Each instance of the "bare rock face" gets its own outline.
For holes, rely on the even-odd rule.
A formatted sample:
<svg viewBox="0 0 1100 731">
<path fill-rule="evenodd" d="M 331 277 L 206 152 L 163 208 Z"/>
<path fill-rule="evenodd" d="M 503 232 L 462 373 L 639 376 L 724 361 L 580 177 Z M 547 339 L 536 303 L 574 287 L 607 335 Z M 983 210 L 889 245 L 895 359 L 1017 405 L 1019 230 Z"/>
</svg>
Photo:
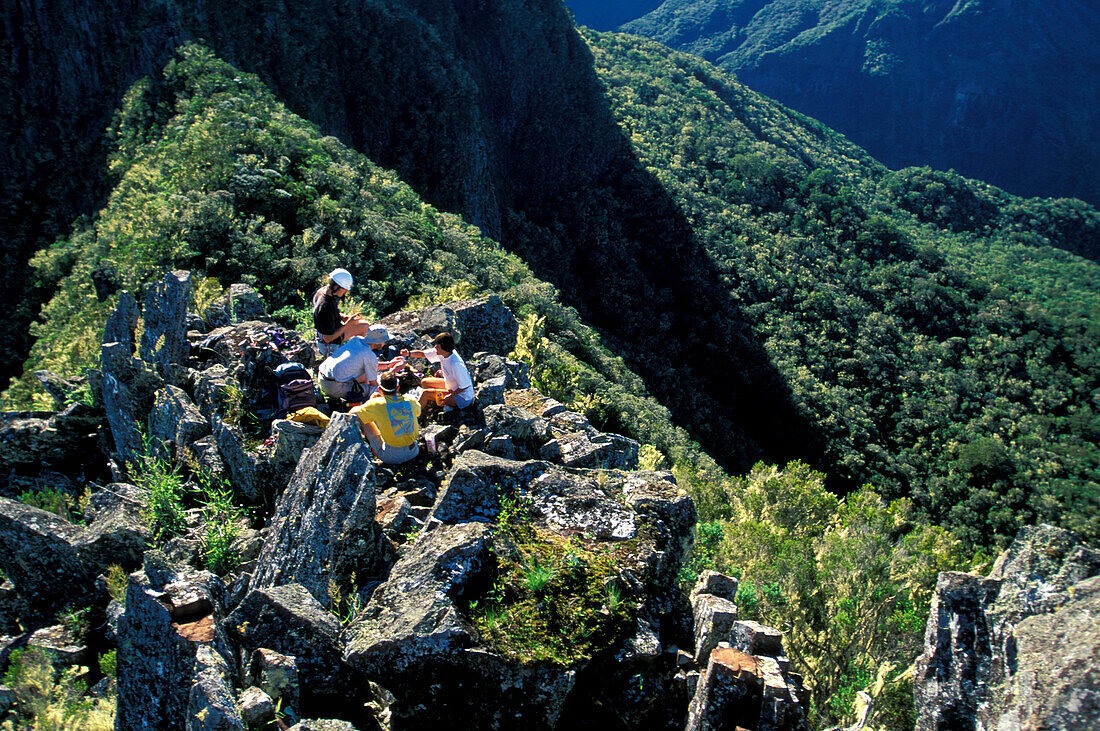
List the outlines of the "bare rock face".
<svg viewBox="0 0 1100 731">
<path fill-rule="evenodd" d="M 154 407 L 149 416 L 149 433 L 159 439 L 173 442 L 181 446 L 190 444 L 210 433 L 210 426 L 207 420 L 192 402 L 189 396 L 179 387 L 168 385 L 154 394 Z"/>
<path fill-rule="evenodd" d="M 1015 627 L 1016 671 L 1006 683 L 1004 701 L 996 711 L 996 728 L 1028 729 L 1037 719 L 1041 719 L 1042 728 L 1060 731 L 1094 728 L 1100 717 L 1100 618 L 1100 577 L 1095 576 L 1077 584 L 1073 598 L 1055 612 L 1027 617 Z"/>
<path fill-rule="evenodd" d="M 443 523 L 455 523 L 475 521 L 490 522 L 496 519 L 500 509 L 500 499 L 507 494 L 512 494 L 549 469 L 549 465 L 542 462 L 524 462 L 494 457 L 475 450 L 470 450 L 462 453 L 455 462 L 446 480 L 446 486 L 441 492 L 433 509 L 432 518 Z"/>
<path fill-rule="evenodd" d="M 807 728 L 804 712 L 799 699 L 800 689 L 787 673 L 782 663 L 774 657 L 753 655 L 725 646 L 720 646 L 711 653 L 705 673 L 700 678 L 690 706 L 686 731 L 710 731 L 744 729 L 755 731 L 801 731 Z"/>
<path fill-rule="evenodd" d="M 252 674 L 260 687 L 273 696 L 278 695 L 299 714 L 320 712 L 333 703 L 344 705 L 355 696 L 363 683 L 342 660 L 341 626 L 337 617 L 330 612 L 304 587 L 298 584 L 287 585 L 251 591 L 225 621 L 230 636 L 253 657 Z M 302 706 L 297 705 L 299 692 Z"/>
<path fill-rule="evenodd" d="M 442 332 L 451 332 L 455 337 L 458 350 L 466 358 L 480 351 L 502 354 L 510 353 L 514 349 L 518 332 L 518 324 L 510 310 L 496 294 L 488 298 L 460 301 L 431 306 L 417 311 L 406 311 L 383 318 L 380 322 L 393 333 L 414 335 L 427 340 Z"/>
<path fill-rule="evenodd" d="M 470 586 L 489 572 L 491 531 L 481 523 L 466 523 L 460 525 L 444 526 L 423 535 L 394 566 L 389 579 L 376 590 L 369 603 L 348 630 L 347 660 L 379 682 L 389 673 L 405 673 L 418 670 L 424 659 L 474 645 L 476 633 L 455 607 L 455 598 L 469 591 Z"/>
<path fill-rule="evenodd" d="M 697 664 L 705 665 L 712 650 L 716 648 L 720 642 L 729 642 L 730 635 L 737 618 L 737 607 L 727 599 L 703 593 L 695 597 L 692 604 L 695 621 L 695 654 L 694 659 Z"/>
<path fill-rule="evenodd" d="M 344 588 L 353 580 L 359 585 L 384 570 L 385 558 L 381 533 L 375 521 L 376 509 L 373 460 L 369 447 L 363 439 L 354 416 L 337 414 L 317 444 L 304 454 L 290 483 L 279 499 L 269 535 L 258 559 L 250 586 L 257 589 L 292 583 L 302 584 L 324 606 L 329 606 L 332 583 Z"/>
<path fill-rule="evenodd" d="M 86 599 L 93 577 L 81 557 L 77 544 L 84 535 L 83 529 L 52 513 L 4 498 L 0 498 L 0 567 L 34 612 L 47 614 L 63 608 L 67 604 Z"/>
<path fill-rule="evenodd" d="M 149 288 L 143 312 L 144 324 L 140 347 L 141 360 L 154 364 L 159 374 L 166 374 L 171 364 L 183 362 L 187 353 L 186 327 L 188 302 L 191 289 L 191 274 L 186 271 L 175 271 L 167 273 L 162 281 Z"/>
<path fill-rule="evenodd" d="M 246 727 L 232 691 L 232 681 L 229 666 L 225 659 L 209 645 L 204 644 L 197 647 L 194 681 L 189 694 L 186 727 L 186 731 L 245 731 Z"/>
<path fill-rule="evenodd" d="M 1100 552 L 1083 545 L 1071 532 L 1046 525 L 1024 528 L 987 578 L 945 571 L 939 577 L 926 630 L 924 652 L 918 663 L 914 686 L 919 731 L 937 729 L 1020 728 L 1091 729 L 1100 698 L 1095 669 L 1100 646 L 1091 607 L 1096 607 L 1096 578 L 1100 573 Z"/>
<path fill-rule="evenodd" d="M 45 465 L 74 474 L 84 470 L 90 471 L 99 457 L 96 449 L 97 433 L 103 417 L 102 412 L 77 402 L 60 413 L 40 412 L 0 412 L 0 468 L 38 468 Z"/>
<path fill-rule="evenodd" d="M 252 286 L 242 283 L 231 284 L 225 295 L 206 308 L 202 315 L 206 323 L 211 329 L 244 322 L 264 319 L 268 315 L 266 306 L 261 295 Z"/>
<path fill-rule="evenodd" d="M 222 628 L 222 599 L 224 588 L 218 578 L 206 572 L 195 572 L 172 565 L 156 552 L 147 552 L 144 570 L 131 575 L 126 597 L 126 609 L 118 628 L 118 729 L 241 729 L 238 715 L 233 726 L 232 696 L 225 702 L 227 659 L 233 656 Z M 220 719 L 216 725 L 203 725 L 208 720 Z"/>
<path fill-rule="evenodd" d="M 140 314 L 140 309 L 134 297 L 127 291 L 122 291 L 114 312 L 109 317 L 106 324 L 103 341 L 105 343 L 119 343 L 128 354 L 133 353 L 135 344 L 135 333 Z"/>
</svg>

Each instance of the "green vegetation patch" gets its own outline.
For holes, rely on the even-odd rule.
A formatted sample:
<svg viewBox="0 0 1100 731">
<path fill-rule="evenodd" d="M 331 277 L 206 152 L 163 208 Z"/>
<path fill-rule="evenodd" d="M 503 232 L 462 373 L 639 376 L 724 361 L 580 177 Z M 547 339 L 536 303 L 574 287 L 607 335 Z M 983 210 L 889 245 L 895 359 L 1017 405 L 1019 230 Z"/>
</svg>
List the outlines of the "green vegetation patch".
<svg viewBox="0 0 1100 731">
<path fill-rule="evenodd" d="M 6 731 L 18 729 L 55 729 L 59 731 L 110 731 L 114 728 L 117 699 L 112 697 L 92 699 L 86 696 L 86 684 L 80 679 L 86 669 L 73 666 L 59 671 L 54 668 L 49 653 L 41 648 L 13 650 L 3 684 L 11 689 L 15 697 L 15 718 L 4 721 L 0 727 Z"/>
<path fill-rule="evenodd" d="M 1066 250 L 1095 257 L 1100 213 L 1079 201 L 1023 200 L 976 181 L 919 167 L 891 173 L 847 140 L 755 93 L 703 61 L 633 37 L 585 32 L 614 113 L 642 163 L 676 203 L 705 251 L 699 266 L 714 266 L 732 310 L 763 348 L 753 356 L 741 347 L 728 348 L 731 372 L 775 369 L 786 387 L 768 394 L 778 406 L 789 401 L 822 443 L 822 453 L 803 455 L 826 469 L 838 493 L 872 482 L 889 500 L 908 496 L 931 522 L 951 528 L 971 546 L 1006 545 L 1023 525 L 1050 521 L 1100 541 L 1100 408 L 1094 396 L 1100 389 L 1100 266 Z M 722 515 L 722 501 L 700 500 L 703 520 Z M 688 472 L 688 478 L 705 489 L 720 476 Z M 790 435 L 799 423 L 775 428 Z M 764 420 L 763 408 L 746 419 Z"/>
<path fill-rule="evenodd" d="M 531 524 L 520 500 L 505 499 L 495 538 L 499 564 L 497 577 L 488 591 L 469 606 L 469 613 L 485 644 L 506 657 L 525 663 L 548 663 L 564 666 L 576 665 L 611 646 L 631 624 L 636 605 L 617 576 L 620 569 L 636 549 L 634 540 L 615 544 L 590 542 L 578 536 L 564 536 Z"/>
<path fill-rule="evenodd" d="M 904 673 L 920 650 L 936 577 L 940 571 L 982 569 L 985 558 L 966 552 L 958 539 L 945 530 L 917 520 L 911 500 L 887 501 L 867 486 L 841 499 L 825 490 L 825 475 L 794 461 L 782 468 L 757 465 L 748 476 L 737 479 L 725 497 L 723 518 L 698 525 L 693 569 L 714 568 L 740 579 L 736 602 L 741 617 L 785 630 L 784 649 L 809 688 L 815 724 L 820 727 L 837 724 L 845 718 L 859 689 L 874 690 L 878 717 L 907 718 L 913 705 L 904 691 Z"/>
</svg>

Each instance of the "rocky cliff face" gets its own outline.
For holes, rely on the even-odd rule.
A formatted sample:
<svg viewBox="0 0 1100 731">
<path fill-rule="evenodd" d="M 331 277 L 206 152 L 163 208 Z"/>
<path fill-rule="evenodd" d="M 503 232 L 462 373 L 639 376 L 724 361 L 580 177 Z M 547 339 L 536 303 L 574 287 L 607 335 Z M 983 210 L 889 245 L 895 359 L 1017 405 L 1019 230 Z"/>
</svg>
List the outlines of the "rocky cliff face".
<svg viewBox="0 0 1100 731">
<path fill-rule="evenodd" d="M 1023 529 L 987 578 L 951 572 L 940 574 L 926 631 L 924 653 L 918 661 L 914 687 L 919 731 L 938 729 L 1093 729 L 1100 712 L 1100 630 L 1095 619 L 1100 606 L 1100 552 L 1081 543 L 1072 533 L 1045 525 Z"/>
<path fill-rule="evenodd" d="M 925 164 L 985 180 L 1017 194 L 1081 198 L 1094 204 L 1100 201 L 1100 189 L 1090 172 L 1100 161 L 1100 150 L 1094 142 L 1100 127 L 1100 115 L 1093 101 L 1100 93 L 1100 54 L 1093 40 L 1100 35 L 1100 17 L 1095 6 L 1073 0 L 1014 2 L 897 1 L 883 4 L 857 0 L 842 3 L 744 0 L 670 0 L 650 14 L 621 28 L 699 55 L 735 73 L 747 85 L 821 121 L 846 135 L 891 168 Z"/>
</svg>

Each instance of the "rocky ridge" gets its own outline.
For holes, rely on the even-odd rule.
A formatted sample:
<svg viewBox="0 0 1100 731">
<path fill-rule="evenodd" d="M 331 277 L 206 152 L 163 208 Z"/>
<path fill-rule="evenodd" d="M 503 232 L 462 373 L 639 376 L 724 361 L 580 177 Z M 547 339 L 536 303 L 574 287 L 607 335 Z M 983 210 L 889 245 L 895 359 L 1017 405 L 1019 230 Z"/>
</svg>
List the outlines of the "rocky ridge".
<svg viewBox="0 0 1100 731">
<path fill-rule="evenodd" d="M 608 724 L 620 728 L 721 728 L 785 729 L 803 727 L 800 680 L 788 670 L 778 632 L 736 619 L 736 580 L 707 573 L 688 600 L 677 587 L 695 525 L 695 506 L 668 473 L 639 470 L 637 442 L 598 430 L 583 416 L 530 388 L 524 365 L 506 359 L 518 332 L 515 319 L 497 298 L 450 303 L 385 319 L 396 344 L 422 349 L 440 329 L 456 331 L 477 389 L 476 407 L 457 413 L 426 413 L 422 455 L 406 466 L 377 466 L 353 419 L 335 412 L 326 428 L 280 419 L 272 407 L 271 369 L 288 360 L 315 366 L 313 345 L 270 322 L 255 291 L 241 284 L 201 316 L 187 312 L 189 273 L 169 272 L 141 307 L 125 293 L 106 331 L 99 370 L 88 375 L 93 402 L 57 412 L 6 415 L 0 459 L 5 469 L 37 480 L 27 455 L 69 452 L 53 468 L 77 485 L 88 475 L 108 484 L 89 492 L 87 513 L 65 517 L 0 497 L 0 565 L 11 582 L 0 612 L 10 619 L 2 648 L 48 647 L 55 664 L 86 663 L 106 648 L 117 647 L 117 727 L 127 729 L 378 728 L 425 728 L 454 723 L 473 728 L 561 728 Z M 192 486 L 225 484 L 254 517 L 238 514 L 232 566 L 220 575 L 210 569 L 209 516 L 197 502 L 172 534 L 150 530 L 148 518 L 155 495 L 147 477 L 150 460 L 175 464 Z M 95 632 L 66 639 L 59 615 L 75 606 L 88 607 Z M 128 572 L 124 597 L 110 598 L 107 577 L 118 565 Z M 70 449 L 74 433 L 94 448 Z"/>
<path fill-rule="evenodd" d="M 917 664 L 914 685 L 918 729 L 1057 729 L 1061 731 L 1095 729 L 1100 710 L 1100 633 L 1096 619 L 1100 610 L 1100 552 L 1082 543 L 1072 532 L 1047 525 L 1024 528 L 986 577 L 947 571 L 939 575 L 926 630 L 924 652 Z"/>
</svg>

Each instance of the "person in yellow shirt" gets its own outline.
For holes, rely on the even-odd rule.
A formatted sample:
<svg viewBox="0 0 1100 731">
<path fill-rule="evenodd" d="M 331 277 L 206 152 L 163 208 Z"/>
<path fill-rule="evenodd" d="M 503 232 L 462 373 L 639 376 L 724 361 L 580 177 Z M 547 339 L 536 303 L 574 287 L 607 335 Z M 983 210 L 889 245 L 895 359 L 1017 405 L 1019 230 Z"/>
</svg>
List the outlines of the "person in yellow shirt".
<svg viewBox="0 0 1100 731">
<path fill-rule="evenodd" d="M 359 418 L 361 431 L 370 444 L 375 455 L 385 464 L 401 464 L 416 457 L 419 450 L 418 443 L 419 429 L 418 418 L 421 412 L 420 402 L 412 396 L 398 394 L 398 378 L 391 372 L 385 372 L 378 381 L 381 394 L 348 412 Z"/>
</svg>

